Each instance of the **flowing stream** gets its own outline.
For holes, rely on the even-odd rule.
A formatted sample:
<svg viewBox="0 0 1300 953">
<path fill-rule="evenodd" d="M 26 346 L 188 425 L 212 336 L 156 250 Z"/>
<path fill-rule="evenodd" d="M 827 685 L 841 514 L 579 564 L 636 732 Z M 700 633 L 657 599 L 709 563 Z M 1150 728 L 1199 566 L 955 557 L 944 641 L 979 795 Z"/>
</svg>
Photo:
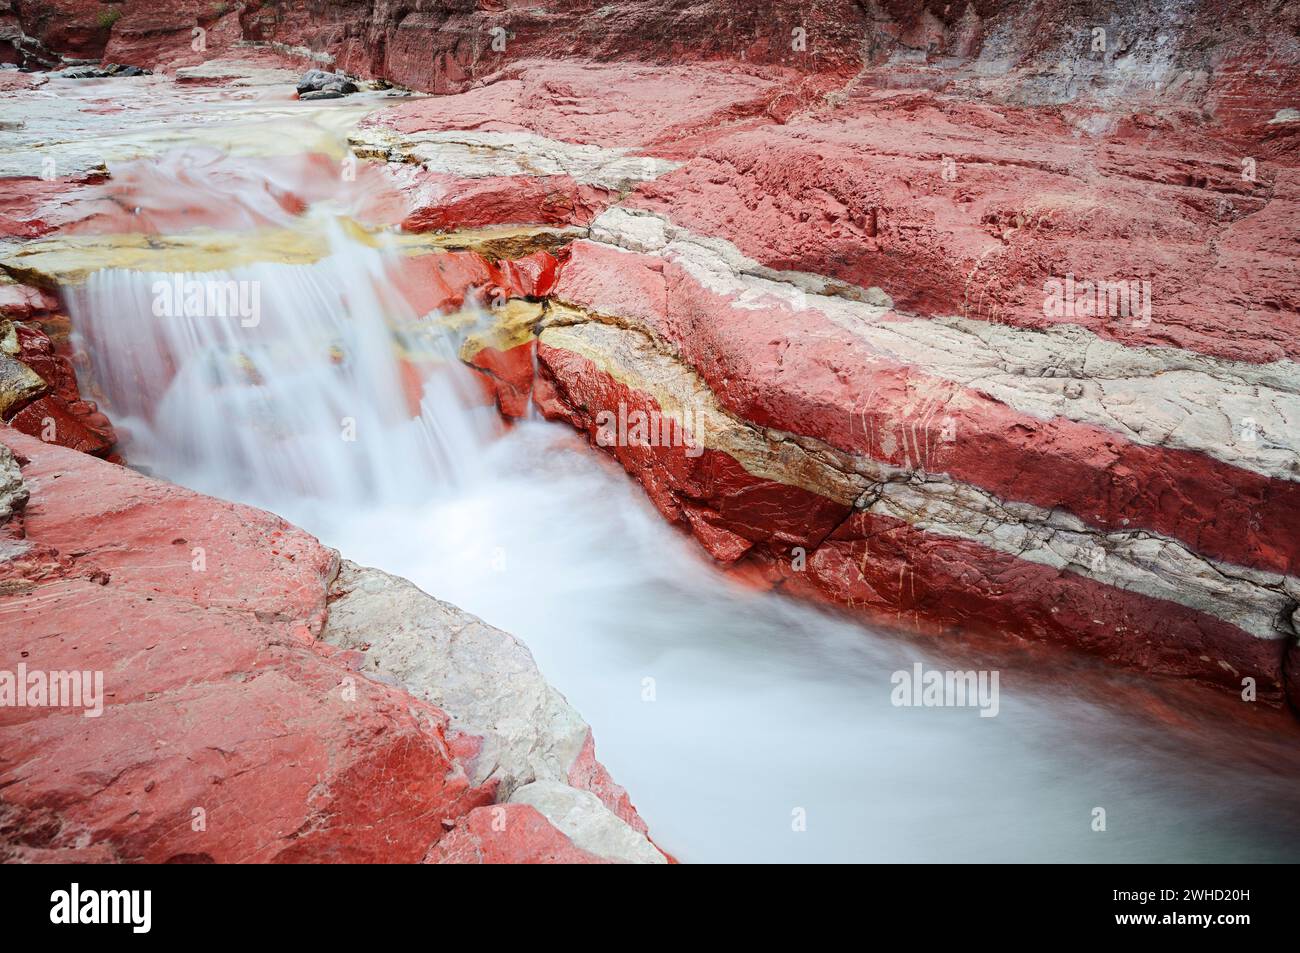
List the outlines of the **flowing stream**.
<svg viewBox="0 0 1300 953">
<path fill-rule="evenodd" d="M 455 357 L 460 339 L 431 317 L 413 314 L 387 278 L 395 253 L 352 237 L 327 211 L 307 211 L 333 253 L 311 265 L 260 264 L 196 277 L 102 269 L 67 296 L 92 383 L 124 437 L 124 454 L 133 465 L 198 490 L 272 509 L 357 561 L 400 575 L 523 639 L 546 675 L 593 725 L 599 757 L 629 791 L 659 844 L 685 861 L 1297 860 L 1295 733 L 1284 724 L 1228 727 L 1191 692 L 1176 694 L 1177 723 L 1157 719 L 1142 679 L 1060 653 L 1046 674 L 1021 660 L 884 633 L 782 597 L 741 588 L 711 566 L 693 543 L 666 525 L 630 478 L 568 428 L 534 419 L 504 431 Z M 975 708 L 910 708 L 891 705 L 891 675 L 918 662 L 948 668 L 998 668 L 1001 677 L 997 717 L 981 717 Z M 198 277 L 257 295 L 257 322 L 158 312 L 158 298 Z M 419 355 L 418 417 L 408 383 L 410 354 Z M 1106 830 L 1094 830 L 1097 807 L 1105 810 Z"/>
</svg>

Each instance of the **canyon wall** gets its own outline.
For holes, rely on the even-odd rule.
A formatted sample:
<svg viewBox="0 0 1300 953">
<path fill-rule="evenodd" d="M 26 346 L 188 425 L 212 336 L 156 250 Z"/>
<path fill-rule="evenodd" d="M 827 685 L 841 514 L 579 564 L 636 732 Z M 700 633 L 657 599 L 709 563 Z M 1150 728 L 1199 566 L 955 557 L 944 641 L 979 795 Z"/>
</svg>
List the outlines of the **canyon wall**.
<svg viewBox="0 0 1300 953">
<path fill-rule="evenodd" d="M 1112 106 L 1140 95 L 1252 118 L 1279 107 L 1297 83 L 1295 48 L 1300 27 L 1300 13 L 1291 2 L 1163 0 L 965 0 L 801 0 L 761 6 L 725 0 L 636 0 L 608 5 L 591 0 L 482 0 L 391 2 L 387 0 L 172 0 L 164 5 L 137 0 L 6 0 L 0 26 L 0 61 L 30 57 L 37 66 L 57 54 L 154 67 L 191 65 L 243 43 L 272 43 L 355 74 L 434 92 L 458 92 L 525 59 L 655 63 L 720 62 L 792 69 L 824 86 L 851 77 L 855 84 L 937 89 L 1042 105 L 1092 98 Z M 202 30 L 202 49 L 195 49 L 196 30 Z"/>
</svg>

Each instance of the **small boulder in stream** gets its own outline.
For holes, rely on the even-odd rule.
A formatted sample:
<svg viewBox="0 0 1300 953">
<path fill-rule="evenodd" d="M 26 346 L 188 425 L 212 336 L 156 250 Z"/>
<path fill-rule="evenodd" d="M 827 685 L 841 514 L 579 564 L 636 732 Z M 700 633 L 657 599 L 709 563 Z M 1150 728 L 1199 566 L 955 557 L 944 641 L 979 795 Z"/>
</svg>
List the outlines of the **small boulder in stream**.
<svg viewBox="0 0 1300 953">
<path fill-rule="evenodd" d="M 297 84 L 298 96 L 300 100 L 315 100 L 339 98 L 358 91 L 358 86 L 344 75 L 313 69 L 304 74 Z"/>
<path fill-rule="evenodd" d="M 103 65 L 83 64 L 74 65 L 58 71 L 55 75 L 70 79 L 93 79 L 113 77 L 129 77 L 151 75 L 152 71 L 140 67 L 129 65 L 111 63 Z"/>
</svg>

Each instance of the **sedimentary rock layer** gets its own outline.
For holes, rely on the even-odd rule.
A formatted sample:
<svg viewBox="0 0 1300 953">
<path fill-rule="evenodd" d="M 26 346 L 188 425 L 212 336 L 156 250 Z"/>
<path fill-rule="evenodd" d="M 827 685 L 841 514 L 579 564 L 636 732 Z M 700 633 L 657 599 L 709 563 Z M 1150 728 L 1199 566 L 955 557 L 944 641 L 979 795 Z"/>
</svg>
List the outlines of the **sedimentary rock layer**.
<svg viewBox="0 0 1300 953">
<path fill-rule="evenodd" d="M 1232 127 L 1257 122 L 1289 104 L 1298 73 L 1293 50 L 1298 14 L 1292 5 L 1270 6 L 1234 0 L 1192 5 L 1155 2 L 1070 4 L 1060 0 L 924 3 L 917 0 L 802 0 L 759 7 L 730 0 L 638 0 L 602 6 L 568 0 L 547 0 L 526 4 L 437 4 L 412 7 L 368 0 L 249 0 L 236 6 L 183 0 L 162 6 L 142 0 L 125 0 L 109 9 L 87 0 L 16 0 L 0 19 L 0 60 L 58 66 L 59 54 L 171 69 L 199 64 L 245 43 L 262 43 L 311 63 L 440 93 L 457 91 L 505 75 L 523 59 L 692 64 L 727 61 L 789 74 L 789 88 L 775 114 L 784 115 L 813 87 L 819 94 L 839 87 L 925 89 L 1047 107 L 1086 99 L 1107 107 L 1126 100 L 1154 100 L 1193 108 L 1207 101 Z"/>
<path fill-rule="evenodd" d="M 1101 532 L 1062 509 L 1008 501 L 969 484 L 840 452 L 824 443 L 739 421 L 725 413 L 699 378 L 656 350 L 644 332 L 590 320 L 549 326 L 540 336 L 538 405 L 545 413 L 569 420 L 602 444 L 600 415 L 615 407 L 623 417 L 663 418 L 692 428 L 690 441 L 666 442 L 643 428 L 610 447 L 669 519 L 687 524 L 714 556 L 728 564 L 745 557 L 768 566 L 795 591 L 817 594 L 882 617 L 917 625 L 1004 626 L 1014 632 L 1083 645 L 1138 667 L 1234 685 L 1249 675 L 1274 699 L 1282 695 L 1286 647 L 1293 637 L 1299 584 L 1295 577 L 1207 559 L 1178 542 L 1147 530 Z M 561 322 L 574 322 L 572 308 L 555 314 Z"/>
<path fill-rule="evenodd" d="M 100 456 L 110 456 L 117 439 L 112 426 L 93 401 L 84 400 L 68 355 L 66 317 L 57 313 L 58 302 L 46 292 L 5 279 L 0 285 L 0 419 L 22 432 L 56 444 Z"/>
</svg>

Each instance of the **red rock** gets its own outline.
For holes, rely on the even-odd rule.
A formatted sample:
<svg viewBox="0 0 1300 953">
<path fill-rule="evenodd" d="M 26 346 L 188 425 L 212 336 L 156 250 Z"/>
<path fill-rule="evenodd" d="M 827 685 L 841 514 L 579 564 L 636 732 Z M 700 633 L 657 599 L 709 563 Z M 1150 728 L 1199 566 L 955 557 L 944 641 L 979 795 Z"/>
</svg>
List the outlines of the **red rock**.
<svg viewBox="0 0 1300 953">
<path fill-rule="evenodd" d="M 610 862 L 575 847 L 571 840 L 555 828 L 534 807 L 523 804 L 502 804 L 472 809 L 433 849 L 424 862 L 442 864 L 601 864 Z"/>
<path fill-rule="evenodd" d="M 53 51 L 79 58 L 94 58 L 100 56 L 108 39 L 112 24 L 113 15 L 99 4 L 88 0 L 51 0 L 40 4 L 20 3 L 15 5 L 19 24 L 24 33 L 39 40 Z"/>
<path fill-rule="evenodd" d="M 124 14 L 115 21 L 102 56 L 104 61 L 151 67 L 174 67 L 201 64 L 216 51 L 230 49 L 243 38 L 239 7 L 202 0 L 173 0 L 165 6 L 128 0 L 123 6 Z M 202 29 L 203 48 L 195 49 L 195 29 Z"/>
<path fill-rule="evenodd" d="M 785 572 L 787 590 L 807 594 L 811 586 L 836 603 L 848 605 L 885 623 L 926 629 L 983 632 L 1067 644 L 1150 673 L 1194 678 L 1240 692 L 1243 676 L 1255 678 L 1261 700 L 1277 704 L 1283 696 L 1283 640 L 1261 640 L 1215 617 L 960 540 L 948 539 L 875 514 L 855 514 L 809 557 L 806 573 Z"/>
<path fill-rule="evenodd" d="M 394 286 L 417 314 L 456 311 L 464 302 L 466 294 L 471 288 L 485 288 L 495 277 L 485 259 L 472 252 L 450 252 L 443 254 L 424 255 L 405 260 L 394 278 Z"/>
<path fill-rule="evenodd" d="M 402 259 L 398 266 L 390 271 L 393 286 L 401 295 L 412 310 L 421 315 L 458 311 L 469 300 L 481 306 L 498 299 L 543 297 L 551 290 L 557 274 L 557 260 L 546 251 L 538 251 L 518 259 L 493 261 L 474 251 L 465 250 L 413 256 Z"/>
<path fill-rule="evenodd" d="M 62 399 L 65 403 L 81 400 L 75 373 L 69 360 L 56 352 L 53 343 L 47 334 L 38 327 L 19 323 L 14 325 L 20 348 L 19 359 L 38 374 L 50 387 L 54 395 Z"/>
<path fill-rule="evenodd" d="M 469 861 L 594 862 L 532 808 L 502 805 L 510 821 L 503 833 L 491 829 L 495 783 L 474 787 L 465 769 L 480 751 L 480 740 L 452 731 L 446 713 L 396 687 L 362 676 L 345 653 L 318 641 L 338 555 L 272 514 L 206 497 L 0 427 L 0 438 L 19 458 L 31 497 L 21 517 L 4 527 L 11 539 L 0 562 L 0 610 L 6 618 L 3 653 L 5 670 L 102 672 L 102 714 L 85 718 L 84 707 L 0 707 L 0 856 L 12 861 L 279 862 L 414 862 L 424 858 Z M 590 764 L 588 773 L 612 791 L 612 783 Z"/>
<path fill-rule="evenodd" d="M 709 477 L 697 477 L 680 448 L 612 447 L 608 449 L 638 481 L 669 520 L 687 522 L 703 546 L 724 564 L 745 558 L 751 565 L 742 572 L 763 574 L 790 593 L 847 606 L 879 623 L 934 632 L 955 631 L 1017 637 L 1068 645 L 1144 671 L 1191 678 L 1238 690 L 1247 675 L 1255 680 L 1261 700 L 1277 705 L 1284 695 L 1287 640 L 1263 638 L 1224 618 L 963 540 L 927 531 L 875 513 L 856 513 L 799 487 L 756 479 L 729 455 L 706 449 L 698 461 Z M 582 357 L 542 343 L 535 402 L 547 416 L 566 419 L 591 436 L 595 411 L 615 407 L 658 409 L 652 399 L 617 382 Z M 805 550 L 796 566 L 794 546 Z"/>
<path fill-rule="evenodd" d="M 55 0 L 16 6 L 17 27 L 59 52 L 158 67 L 197 63 L 244 40 L 309 49 L 342 70 L 440 93 L 461 91 L 487 79 L 509 78 L 533 60 L 573 60 L 588 67 L 616 60 L 664 65 L 738 63 L 748 70 L 830 79 L 852 91 L 875 86 L 943 89 L 1021 101 L 1057 102 L 1103 95 L 1131 103 L 1161 101 L 1189 108 L 1207 103 L 1218 120 L 1234 128 L 1256 128 L 1276 110 L 1293 104 L 1295 60 L 1284 39 L 1297 31 L 1297 14 L 1289 5 L 1275 10 L 1210 3 L 1185 12 L 1173 23 L 1159 4 L 1135 4 L 1100 16 L 1091 7 L 1052 0 L 1029 11 L 1009 0 L 941 6 L 896 0 L 867 9 L 848 0 L 805 0 L 764 9 L 726 0 L 667 6 L 648 0 L 633 0 L 592 14 L 589 7 L 556 0 L 417 11 L 349 2 L 322 6 L 298 0 L 250 0 L 234 10 L 202 0 L 179 0 L 162 8 L 145 0 L 124 0 L 109 11 L 89 0 Z M 790 108 L 778 103 L 806 96 L 800 84 L 789 81 L 772 103 L 771 113 L 782 121 Z M 1105 50 L 1096 54 L 1087 42 L 1100 20 L 1109 31 Z M 193 29 L 205 29 L 203 49 L 194 50 Z M 1120 55 L 1127 59 L 1123 71 L 1113 68 Z"/>
<path fill-rule="evenodd" d="M 1300 355 L 1286 316 L 1300 307 L 1300 292 L 1289 269 L 1298 227 L 1296 173 L 1260 160 L 1257 183 L 1243 181 L 1240 165 L 1228 166 L 1217 159 L 1242 148 L 1196 130 L 1151 130 L 1136 140 L 1080 140 L 1072 126 L 1040 111 L 955 103 L 920 93 L 880 95 L 827 116 L 720 137 L 676 171 L 642 185 L 630 204 L 652 209 L 699 233 L 727 238 L 764 265 L 819 274 L 863 287 L 880 286 L 900 310 L 921 315 L 954 314 L 1033 327 L 1072 322 L 1129 345 L 1172 345 L 1236 360 L 1259 362 Z M 1045 316 L 1043 282 L 1070 273 L 1082 280 L 1149 279 L 1154 318 L 1146 327 L 1108 317 Z M 955 182 L 942 179 L 944 155 L 953 158 Z M 966 140 L 970 128 L 981 130 L 978 146 Z M 1273 299 L 1278 306 L 1257 306 L 1259 298 Z"/>
<path fill-rule="evenodd" d="M 81 180 L 72 178 L 59 178 L 48 180 L 33 178 L 0 178 L 0 237 L 26 240 L 41 237 L 62 224 L 66 216 L 62 208 L 83 184 Z"/>
<path fill-rule="evenodd" d="M 1293 574 L 1300 565 L 1300 482 L 1274 478 L 1187 450 L 1141 445 L 1116 432 L 1061 417 L 1046 420 L 1013 410 L 999 400 L 899 363 L 810 307 L 800 310 L 750 303 L 742 307 L 700 285 L 685 268 L 664 260 L 579 241 L 574 245 L 554 295 L 599 313 L 640 320 L 680 349 L 684 361 L 703 377 L 723 404 L 740 419 L 819 439 L 844 451 L 860 453 L 893 466 L 940 472 L 999 494 L 1045 507 L 1065 506 L 1082 519 L 1102 528 L 1145 527 L 1184 541 L 1200 552 L 1243 565 Z M 940 440 L 943 420 L 950 419 L 958 440 Z"/>
<path fill-rule="evenodd" d="M 612 446 L 611 451 L 671 521 L 686 520 L 706 549 L 721 561 L 774 562 L 789 591 L 824 597 L 906 627 L 996 631 L 1071 644 L 1134 667 L 1237 687 L 1246 675 L 1257 680 L 1262 698 L 1278 703 L 1284 686 L 1282 663 L 1295 569 L 1300 562 L 1290 515 L 1300 510 L 1290 500 L 1298 485 L 1291 479 L 1212 457 L 1225 449 L 1210 443 L 1201 451 L 1144 445 L 1131 436 L 1079 421 L 1030 415 L 875 349 L 864 336 L 830 305 L 811 300 L 793 309 L 772 292 L 727 290 L 728 279 L 685 251 L 648 256 L 581 241 L 572 247 L 554 296 L 591 312 L 593 321 L 638 327 L 705 383 L 736 420 L 808 437 L 887 465 L 886 479 L 962 484 L 994 491 L 998 499 L 1033 502 L 1043 515 L 998 517 L 996 509 L 974 518 L 974 530 L 948 526 L 942 510 L 918 509 L 916 527 L 872 513 L 845 518 L 850 509 L 803 488 L 796 468 L 754 498 L 745 480 L 758 481 L 733 456 L 704 450 L 713 480 L 693 479 L 680 451 Z M 1078 563 L 1036 562 L 953 534 L 983 532 L 996 541 L 1000 520 L 1043 520 L 1063 510 L 1129 543 L 1153 530 L 1185 545 L 1185 567 L 1206 556 L 1228 565 L 1176 570 L 1177 593 L 1144 589 L 1142 564 L 1093 579 Z M 543 335 L 535 400 L 547 415 L 567 419 L 590 436 L 597 412 L 655 406 L 649 396 L 630 388 L 575 351 L 549 347 Z M 1269 576 L 1267 619 L 1251 618 L 1251 608 L 1215 597 L 1218 579 L 1249 575 L 1241 565 L 1288 574 L 1292 582 Z M 883 310 L 873 320 L 884 330 L 907 319 Z M 806 548 L 807 575 L 792 565 L 794 544 Z M 772 532 L 797 514 L 805 534 Z M 949 418 L 959 438 L 943 440 L 938 422 Z M 925 340 L 925 323 L 912 320 L 909 341 Z M 884 545 L 887 532 L 904 538 L 896 547 Z M 736 489 L 746 508 L 727 506 Z M 576 340 L 599 348 L 602 335 Z M 799 500 L 806 493 L 829 511 Z M 774 450 L 764 465 L 780 466 Z"/>
<path fill-rule="evenodd" d="M 25 285 L 24 284 L 0 284 L 0 317 L 16 320 L 27 320 L 37 314 L 53 311 L 58 305 L 57 300 L 46 291 Z"/>
<path fill-rule="evenodd" d="M 503 351 L 491 346 L 484 347 L 475 352 L 470 362 L 472 366 L 484 372 L 485 381 L 502 415 L 512 419 L 521 419 L 527 416 L 532 394 L 534 374 L 535 343 L 531 342 Z"/>
<path fill-rule="evenodd" d="M 7 423 L 16 430 L 62 447 L 97 456 L 106 456 L 116 444 L 116 435 L 107 418 L 96 410 L 94 403 L 82 401 L 68 402 L 57 396 L 47 396 L 34 400 L 8 419 Z"/>
<path fill-rule="evenodd" d="M 532 298 L 543 298 L 551 294 L 558 276 L 559 262 L 555 255 L 545 251 L 539 251 L 521 258 L 497 261 L 496 265 L 502 289 L 513 295 Z"/>
<path fill-rule="evenodd" d="M 662 215 L 663 249 L 643 234 L 619 235 L 602 216 L 570 253 L 511 265 L 465 251 L 409 259 L 396 285 L 420 315 L 511 297 L 555 297 L 617 327 L 634 326 L 701 383 L 738 425 L 827 459 L 858 476 L 860 513 L 773 465 L 759 478 L 733 455 L 709 448 L 696 458 L 640 446 L 611 448 L 667 517 L 692 531 L 713 556 L 759 578 L 922 626 L 1002 627 L 1036 639 L 1066 639 L 1139 668 L 1229 683 L 1242 671 L 1257 672 L 1277 698 L 1288 608 L 1263 637 L 1244 606 L 1225 608 L 1209 590 L 1253 580 L 1292 607 L 1300 556 L 1300 503 L 1293 438 L 1297 239 L 1300 123 L 1288 118 L 1300 72 L 1293 43 L 1300 11 L 1204 4 L 1173 19 L 1156 3 L 1107 12 L 1101 48 L 1089 47 L 1097 5 L 984 3 L 940 6 L 893 0 L 872 7 L 822 0 L 762 11 L 719 0 L 676 6 L 633 1 L 600 12 L 547 0 L 452 11 L 251 1 L 211 30 L 219 45 L 242 38 L 306 46 L 345 69 L 451 95 L 414 99 L 367 120 L 377 139 L 442 131 L 510 135 L 510 157 L 490 156 L 482 179 L 405 171 L 417 185 L 396 202 L 390 189 L 375 214 L 426 231 L 505 222 L 583 224 L 640 180 L 616 211 Z M 1048 517 L 1073 514 L 1085 539 L 1154 539 L 1193 566 L 1183 594 L 1204 594 L 1220 615 L 1137 592 L 1145 577 L 1097 582 L 1076 565 L 1050 566 L 999 549 L 1021 518 L 993 513 L 971 541 L 936 519 L 894 523 L 871 508 L 871 481 L 967 493 L 1058 531 Z M 621 404 L 652 411 L 655 400 L 564 348 L 538 347 L 504 345 L 471 356 L 486 391 L 507 416 L 526 412 L 528 383 L 541 410 L 592 434 L 594 413 Z M 59 0 L 60 19 L 20 10 L 32 33 L 65 45 L 108 48 L 180 63 L 185 28 L 203 16 L 189 1 L 162 12 L 129 0 L 106 39 L 79 33 L 93 12 L 85 0 Z M 1150 279 L 1152 322 L 1046 309 L 1043 283 L 1065 273 L 1083 280 Z M 18 235 L 38 234 L 63 214 L 23 199 L 0 224 Z M 598 146 L 600 164 L 642 156 L 645 171 L 596 188 L 589 158 Z M 966 364 L 963 352 L 1010 328 L 983 365 Z M 807 576 L 788 565 L 794 544 L 812 551 Z M 790 306 L 793 290 L 825 292 L 828 300 Z M 278 196 L 277 209 L 293 215 L 304 194 Z M 1240 420 L 1252 420 L 1251 449 L 1237 446 Z M 493 173 L 528 167 L 530 147 L 545 174 Z M 1262 440 L 1253 438 L 1254 411 L 1268 415 Z M 701 262 L 712 252 L 727 260 L 720 274 Z M 876 311 L 839 308 L 863 300 L 881 303 Z"/>
<path fill-rule="evenodd" d="M 76 554 L 71 563 L 6 592 L 8 659 L 24 649 L 29 669 L 102 669 L 108 699 L 99 719 L 58 708 L 0 708 L 4 749 L 5 801 L 12 815 L 6 842 L 48 850 L 108 844 L 116 859 L 158 861 L 192 855 L 218 860 L 416 860 L 441 836 L 440 816 L 453 816 L 491 797 L 471 789 L 447 750 L 444 715 L 387 687 L 358 678 L 355 703 L 343 699 L 341 671 L 291 635 L 296 628 L 319 627 L 333 554 L 274 516 L 213 500 L 4 430 L 3 440 L 30 461 L 23 471 L 34 491 L 24 519 L 27 540 Z M 192 829 L 195 808 L 204 810 L 205 831 Z M 276 556 L 264 544 L 272 533 L 279 537 Z M 85 611 L 93 604 L 99 623 L 90 626 Z M 205 570 L 193 571 L 198 552 Z"/>
<path fill-rule="evenodd" d="M 621 819 L 643 834 L 648 833 L 648 828 L 637 812 L 624 788 L 614 782 L 607 769 L 596 759 L 594 740 L 589 730 L 581 752 L 571 767 L 568 780 L 571 786 L 592 792 Z"/>
<path fill-rule="evenodd" d="M 474 179 L 461 179 L 454 176 L 431 174 L 425 176 L 407 193 L 413 209 L 402 222 L 403 229 L 414 232 L 446 231 L 500 224 L 584 225 L 618 197 L 602 189 L 579 185 L 567 176 L 522 177 L 508 176 Z"/>
<path fill-rule="evenodd" d="M 0 73 L 0 91 L 23 90 L 34 88 L 44 83 L 44 77 L 31 73 L 26 73 L 3 69 Z"/>
<path fill-rule="evenodd" d="M 82 399 L 74 371 L 68 359 L 57 352 L 53 342 L 40 326 L 18 323 L 14 325 L 20 349 L 18 358 L 43 379 L 50 389 L 47 393 L 9 413 L 6 421 L 16 430 L 55 444 L 98 456 L 108 456 L 116 443 L 117 437 L 108 418 L 99 411 L 95 403 Z"/>
<path fill-rule="evenodd" d="M 611 147 L 641 147 L 657 155 L 673 153 L 669 145 L 738 121 L 762 117 L 769 103 L 785 90 L 779 82 L 730 66 L 649 68 L 631 63 L 609 65 L 527 61 L 515 66 L 489 84 L 456 95 L 415 100 L 371 117 L 371 123 L 405 133 L 470 129 L 482 132 L 529 132 L 549 139 Z"/>
<path fill-rule="evenodd" d="M 661 443 L 649 446 L 617 445 L 607 448 L 643 486 L 651 500 L 670 522 L 680 522 L 694 529 L 702 544 L 718 559 L 728 563 L 742 556 L 756 540 L 807 546 L 819 541 L 847 516 L 848 508 L 804 489 L 749 474 L 733 457 L 702 446 L 697 453 L 683 446 Z M 654 398 L 626 386 L 579 355 L 541 343 L 538 348 L 540 374 L 534 396 L 539 410 L 550 419 L 566 419 L 597 443 L 597 411 L 623 407 L 628 415 L 636 411 L 662 413 Z"/>
</svg>

